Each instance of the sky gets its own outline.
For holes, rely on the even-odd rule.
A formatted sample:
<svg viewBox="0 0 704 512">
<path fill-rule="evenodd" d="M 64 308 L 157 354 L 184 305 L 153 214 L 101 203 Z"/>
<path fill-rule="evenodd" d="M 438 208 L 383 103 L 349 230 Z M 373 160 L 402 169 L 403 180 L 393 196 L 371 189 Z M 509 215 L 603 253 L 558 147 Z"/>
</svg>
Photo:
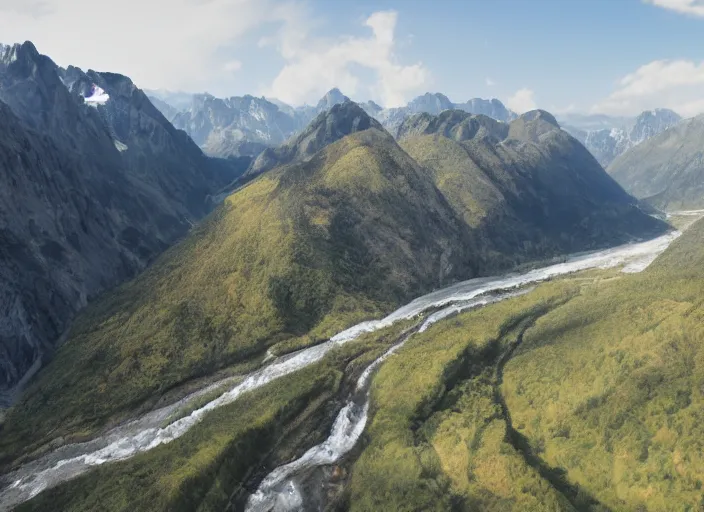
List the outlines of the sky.
<svg viewBox="0 0 704 512">
<path fill-rule="evenodd" d="M 7 44 L 29 40 L 59 64 L 127 74 L 140 88 L 209 93 L 220 97 L 250 94 L 275 98 L 293 105 L 315 104 L 325 92 L 335 86 L 356 101 L 372 100 L 386 107 L 396 107 L 425 92 L 441 92 L 457 103 L 476 97 L 500 99 L 518 113 L 540 107 L 555 113 L 603 113 L 613 115 L 635 115 L 646 109 L 668 107 L 687 117 L 704 112 L 704 0 L 126 0 L 107 2 L 96 0 L 0 0 L 0 39 Z"/>
</svg>

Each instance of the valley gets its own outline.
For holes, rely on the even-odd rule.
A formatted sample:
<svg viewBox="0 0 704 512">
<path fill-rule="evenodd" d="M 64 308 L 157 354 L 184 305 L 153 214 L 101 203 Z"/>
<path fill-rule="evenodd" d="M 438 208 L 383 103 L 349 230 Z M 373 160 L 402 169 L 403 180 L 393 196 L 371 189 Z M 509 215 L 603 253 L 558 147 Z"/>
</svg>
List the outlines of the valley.
<svg viewBox="0 0 704 512">
<path fill-rule="evenodd" d="M 6 485 L 0 496 L 0 506 L 8 507 L 32 497 L 42 490 L 51 488 L 63 481 L 77 477 L 91 467 L 106 464 L 105 471 L 110 471 L 111 464 L 154 449 L 165 443 L 175 442 L 195 426 L 212 421 L 210 412 L 234 402 L 244 393 L 250 393 L 274 381 L 319 364 L 331 350 L 356 340 L 377 338 L 377 331 L 393 330 L 428 311 L 436 311 L 415 327 L 419 336 L 426 336 L 425 332 L 434 324 L 462 312 L 511 298 L 517 294 L 508 290 L 517 290 L 531 299 L 517 298 L 533 303 L 531 290 L 520 291 L 522 287 L 575 272 L 620 267 L 626 272 L 640 272 L 679 236 L 678 231 L 655 240 L 573 257 L 563 263 L 501 278 L 483 278 L 455 285 L 415 300 L 381 320 L 366 322 L 336 334 L 327 342 L 269 362 L 263 369 L 246 376 L 228 391 L 182 418 L 165 426 L 161 425 L 176 408 L 198 398 L 199 393 L 171 406 L 157 410 L 111 431 L 105 436 L 81 445 L 68 445 L 2 478 Z M 337 455 L 317 459 L 311 454 L 303 455 L 305 462 L 293 463 L 270 478 L 250 504 L 248 510 L 264 510 L 262 503 L 274 503 L 288 492 L 288 485 L 297 485 L 290 478 L 299 476 L 300 471 L 333 464 L 353 448 L 367 421 L 368 399 L 363 398 L 360 410 L 352 411 L 354 401 L 342 409 L 338 421 L 347 419 L 353 423 L 333 426 L 333 439 L 325 442 L 337 447 Z M 366 391 L 373 370 L 403 346 L 402 342 L 394 344 L 366 368 L 353 388 L 353 397 Z M 405 333 L 394 339 L 410 339 L 413 334 Z"/>
<path fill-rule="evenodd" d="M 704 8 L 695 0 L 483 2 L 368 2 L 303 0 L 127 1 L 108 6 L 45 0 L 0 4 L 0 27 L 9 44 L 0 44 L 0 512 L 428 512 L 704 512 L 704 103 L 701 98 Z"/>
</svg>

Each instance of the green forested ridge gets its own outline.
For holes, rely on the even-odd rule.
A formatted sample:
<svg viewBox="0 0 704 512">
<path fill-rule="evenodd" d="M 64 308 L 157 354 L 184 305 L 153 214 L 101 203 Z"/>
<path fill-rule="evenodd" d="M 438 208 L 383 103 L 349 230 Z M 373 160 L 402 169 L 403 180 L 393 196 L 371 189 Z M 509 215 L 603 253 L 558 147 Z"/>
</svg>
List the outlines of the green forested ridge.
<svg viewBox="0 0 704 512">
<path fill-rule="evenodd" d="M 631 199 L 599 169 L 572 164 L 576 148 L 539 112 L 508 128 L 515 138 L 500 143 L 423 135 L 402 142 L 420 164 L 383 131 L 373 127 L 347 135 L 305 159 L 270 170 L 236 191 L 201 225 L 137 279 L 95 302 L 77 321 L 68 340 L 8 414 L 0 438 L 1 461 L 7 468 L 22 456 L 91 435 L 110 424 L 152 407 L 164 394 L 223 369 L 239 375 L 260 365 L 267 351 L 279 354 L 319 342 L 362 319 L 379 316 L 413 297 L 465 277 L 493 273 L 533 259 L 620 242 L 660 231 L 665 225 L 634 208 Z M 398 393 L 406 384 L 415 386 L 405 402 L 395 396 L 375 405 L 378 419 L 387 405 L 420 422 L 410 430 L 424 436 L 421 465 L 407 465 L 391 488 L 416 485 L 413 478 L 422 478 L 423 484 L 406 496 L 439 506 L 458 504 L 494 507 L 590 502 L 579 488 L 556 489 L 537 461 L 526 461 L 519 444 L 501 442 L 512 430 L 499 396 L 501 356 L 537 318 L 579 292 L 577 283 L 544 286 L 526 298 L 516 299 L 437 328 L 415 339 L 401 361 L 420 357 L 388 392 Z M 55 500 L 67 509 L 89 509 L 101 500 L 114 501 L 115 507 L 167 509 L 225 503 L 224 495 L 241 486 L 261 464 L 275 436 L 261 439 L 247 425 L 287 429 L 309 410 L 316 416 L 339 390 L 341 366 L 308 369 L 260 391 L 241 406 L 235 404 L 211 416 L 181 440 L 123 463 L 107 466 L 40 496 L 27 507 L 41 507 Z M 454 411 L 472 415 L 483 467 L 481 483 L 466 482 L 443 433 L 459 420 Z M 364 451 L 352 477 L 351 495 L 357 507 L 403 502 L 405 496 L 382 488 L 384 479 L 375 479 L 378 498 L 367 498 L 358 483 L 366 466 L 371 479 L 380 470 Z M 382 435 L 396 434 L 408 444 L 408 432 L 400 416 L 391 416 Z M 491 471 L 494 464 L 523 484 L 495 494 L 503 476 Z M 477 356 L 482 362 L 475 373 L 464 373 L 459 363 Z M 471 344 L 461 328 L 467 318 L 473 319 Z M 367 350 L 354 364 L 371 361 L 380 351 Z M 528 236 L 521 236 L 521 217 L 530 218 Z M 485 126 L 481 123 L 460 133 L 479 135 Z M 242 444 L 260 446 L 239 457 Z M 506 457 L 483 463 L 497 449 Z M 416 417 L 415 399 L 422 400 L 423 415 Z M 293 451 L 283 452 L 275 461 L 288 461 Z M 569 208 L 581 211 L 578 226 Z M 445 396 L 440 391 L 444 385 L 453 390 Z M 380 432 L 371 423 L 371 439 Z M 280 398 L 280 386 L 291 386 Z M 375 401 L 383 397 L 375 386 Z M 541 492 L 547 501 L 535 501 Z"/>
<path fill-rule="evenodd" d="M 647 272 L 620 280 L 618 284 L 592 290 L 542 318 L 526 333 L 525 342 L 505 370 L 504 392 L 516 426 L 545 461 L 566 470 L 567 478 L 581 486 L 613 510 L 700 510 L 704 503 L 704 461 L 702 457 L 704 396 L 704 330 L 703 326 L 704 278 L 702 274 L 704 221 L 692 226 Z"/>
<path fill-rule="evenodd" d="M 492 261 L 503 260 L 510 265 L 520 264 L 521 259 L 539 259 L 546 255 L 578 251 L 585 248 L 616 244 L 626 234 L 642 237 L 645 232 L 655 233 L 663 227 L 651 218 L 645 217 L 635 203 L 603 169 L 582 145 L 559 127 L 551 115 L 542 111 L 528 112 L 507 126 L 488 118 L 457 111 L 446 111 L 436 117 L 424 114 L 410 118 L 398 129 L 402 147 L 418 162 L 429 169 L 438 187 L 456 211 L 471 228 L 475 244 Z"/>
<path fill-rule="evenodd" d="M 114 417 L 125 413 L 191 377 L 208 374 L 224 366 L 263 357 L 265 350 L 281 342 L 284 350 L 319 341 L 364 318 L 374 317 L 419 293 L 473 274 L 464 229 L 426 174 L 383 132 L 367 129 L 335 143 L 308 162 L 271 172 L 233 194 L 218 211 L 142 276 L 90 307 L 74 326 L 70 339 L 27 391 L 23 400 L 8 414 L 0 444 L 6 459 L 16 447 L 67 435 L 87 433 Z"/>
<path fill-rule="evenodd" d="M 542 286 L 526 296 L 462 315 L 437 325 L 410 341 L 405 349 L 383 366 L 373 384 L 373 417 L 367 431 L 366 446 L 353 466 L 347 501 L 352 510 L 397 510 L 438 509 L 472 510 L 699 511 L 704 504 L 703 416 L 704 406 L 704 330 L 702 326 L 704 295 L 704 220 L 690 228 L 643 274 L 575 277 Z M 519 338 L 521 342 L 502 368 L 500 350 Z M 520 317 L 532 323 L 514 323 Z"/>
<path fill-rule="evenodd" d="M 539 317 L 576 294 L 579 287 L 571 282 L 540 286 L 531 294 L 449 319 L 412 338 L 404 349 L 381 368 L 372 386 L 372 418 L 365 434 L 366 446 L 353 467 L 347 500 L 351 510 L 534 510 L 544 505 L 543 510 L 571 510 L 568 500 L 548 484 L 508 441 L 507 420 L 496 395 L 500 377 L 497 366 L 503 354 L 517 341 L 524 329 Z"/>
<path fill-rule="evenodd" d="M 109 511 L 155 511 L 223 510 L 229 505 L 239 510 L 252 490 L 253 480 L 265 467 L 269 469 L 300 455 L 312 444 L 324 439 L 340 406 L 338 398 L 369 363 L 398 341 L 400 335 L 410 324 L 403 322 L 334 350 L 320 362 L 251 393 L 247 393 L 235 402 L 214 411 L 180 438 L 128 460 L 98 467 L 78 478 L 48 491 L 20 506 L 18 510 Z"/>
</svg>

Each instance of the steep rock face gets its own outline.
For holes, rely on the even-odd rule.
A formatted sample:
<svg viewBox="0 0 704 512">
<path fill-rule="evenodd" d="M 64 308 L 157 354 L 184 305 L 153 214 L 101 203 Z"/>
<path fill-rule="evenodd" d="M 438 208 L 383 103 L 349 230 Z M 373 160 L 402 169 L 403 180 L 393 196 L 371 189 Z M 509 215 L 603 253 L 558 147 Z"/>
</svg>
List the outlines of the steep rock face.
<svg viewBox="0 0 704 512">
<path fill-rule="evenodd" d="M 579 128 L 565 123 L 565 129 L 584 144 L 603 166 L 607 167 L 618 157 L 630 149 L 674 126 L 681 121 L 681 117 L 673 111 L 666 109 L 657 109 L 649 111 L 645 111 L 633 119 L 611 118 L 607 116 L 595 116 L 582 121 L 584 128 Z M 570 123 L 569 117 L 565 122 Z M 601 127 L 608 124 L 612 126 Z"/>
<path fill-rule="evenodd" d="M 346 96 L 337 88 L 333 88 L 324 95 L 318 103 L 316 107 L 316 113 L 319 114 L 329 110 L 336 105 L 350 101 L 350 99 Z"/>
<path fill-rule="evenodd" d="M 654 137 L 632 148 L 620 156 L 609 166 L 608 171 L 627 191 L 657 207 L 669 210 L 704 208 L 704 151 L 702 141 L 704 141 L 704 116 L 700 116 L 685 120 Z"/>
<path fill-rule="evenodd" d="M 39 54 L 31 43 L 0 48 L 0 194 L 0 236 L 3 240 L 0 272 L 3 276 L 0 310 L 4 313 L 0 328 L 0 388 L 11 388 L 31 369 L 45 359 L 78 310 L 97 294 L 135 274 L 164 249 L 188 231 L 192 223 L 212 208 L 207 196 L 237 174 L 233 163 L 209 160 L 182 131 L 175 130 L 128 78 L 107 73 L 83 72 L 76 68 L 61 70 L 47 57 Z"/>
</svg>

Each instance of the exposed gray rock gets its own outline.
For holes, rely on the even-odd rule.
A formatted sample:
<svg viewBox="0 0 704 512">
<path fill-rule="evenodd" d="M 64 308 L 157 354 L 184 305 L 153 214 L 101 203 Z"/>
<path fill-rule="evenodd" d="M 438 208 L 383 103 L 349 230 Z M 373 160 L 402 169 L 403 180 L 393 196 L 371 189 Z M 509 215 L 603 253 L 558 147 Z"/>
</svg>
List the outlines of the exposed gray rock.
<svg viewBox="0 0 704 512">
<path fill-rule="evenodd" d="M 490 137 L 498 142 L 508 137 L 509 125 L 495 120 L 484 115 L 475 115 L 459 110 L 446 110 L 435 116 L 427 113 L 418 114 L 408 117 L 402 124 L 394 135 L 399 140 L 415 136 L 430 134 L 439 134 L 457 141 Z"/>
<path fill-rule="evenodd" d="M 10 389 L 36 362 L 46 359 L 74 316 L 91 298 L 135 274 L 188 230 L 194 222 L 213 208 L 207 196 L 237 175 L 235 162 L 220 162 L 206 157 L 184 132 L 175 129 L 126 76 L 83 70 L 71 67 L 63 71 L 47 57 L 39 54 L 31 42 L 0 49 L 0 389 Z M 100 102 L 94 102 L 91 93 L 98 89 L 104 93 Z"/>
<path fill-rule="evenodd" d="M 277 100 L 249 96 L 220 99 L 207 94 L 193 95 L 189 106 L 175 114 L 176 103 L 168 104 L 169 94 L 161 92 L 154 103 L 175 126 L 186 131 L 203 150 L 210 155 L 224 157 L 246 155 L 255 157 L 267 147 L 277 147 L 299 133 L 318 115 L 329 110 L 334 106 L 351 100 L 335 87 L 324 95 L 316 106 L 293 107 Z M 385 109 L 371 100 L 359 104 L 369 116 L 374 117 L 391 133 L 395 133 L 406 118 L 419 113 L 440 114 L 443 110 L 458 109 L 473 114 L 482 114 L 500 121 L 508 122 L 516 118 L 516 114 L 507 109 L 499 100 L 472 99 L 464 103 L 456 104 L 440 93 L 427 93 L 412 100 L 406 107 Z M 183 98 L 176 96 L 181 105 Z"/>
</svg>

